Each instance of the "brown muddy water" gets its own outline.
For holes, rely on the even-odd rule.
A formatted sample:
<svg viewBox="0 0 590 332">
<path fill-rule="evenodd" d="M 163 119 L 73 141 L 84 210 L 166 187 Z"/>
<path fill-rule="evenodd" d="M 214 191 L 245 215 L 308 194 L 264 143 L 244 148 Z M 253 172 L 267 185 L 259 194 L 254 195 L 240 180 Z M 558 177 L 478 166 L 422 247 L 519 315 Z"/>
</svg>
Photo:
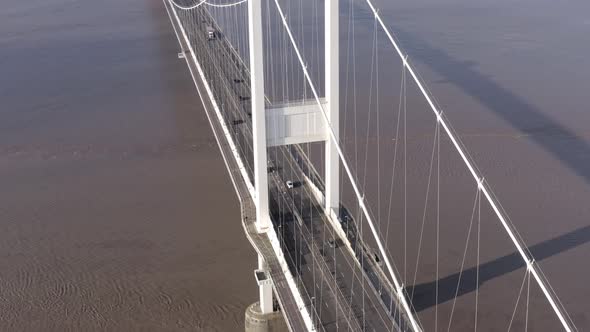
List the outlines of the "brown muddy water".
<svg viewBox="0 0 590 332">
<path fill-rule="evenodd" d="M 381 12 L 429 85 L 430 89 L 466 145 L 521 235 L 528 245 L 580 331 L 590 330 L 590 295 L 588 258 L 590 254 L 590 110 L 585 101 L 590 90 L 590 65 L 586 56 L 590 50 L 590 4 L 578 0 L 559 4 L 548 1 L 458 1 L 391 2 L 378 1 Z M 475 237 L 472 233 L 460 295 L 457 301 L 451 330 L 472 330 L 474 326 L 474 292 L 479 288 L 478 331 L 503 331 L 507 329 L 524 273 L 512 246 L 498 223 L 482 204 L 481 256 L 480 284 L 477 288 L 474 276 Z M 447 330 L 456 285 L 475 193 L 472 181 L 468 181 L 456 155 L 451 153 L 449 141 L 441 142 L 441 210 L 438 330 Z M 435 330 L 434 283 L 435 263 L 434 197 L 431 192 L 431 203 L 426 222 L 424 240 L 428 245 L 423 249 L 415 303 L 420 309 L 420 317 L 427 330 Z M 423 157 L 408 156 L 413 168 L 408 171 L 408 183 L 418 183 L 427 176 L 432 139 L 433 122 L 422 121 L 421 114 L 408 118 L 414 143 L 407 142 L 416 151 L 423 150 Z M 559 324 L 537 287 L 531 284 L 528 329 L 536 331 L 560 331 Z M 412 284 L 415 267 L 410 261 L 415 258 L 423 206 L 408 208 L 407 285 Z M 403 267 L 403 236 L 395 233 L 388 242 L 398 267 Z M 511 330 L 523 330 L 525 323 L 525 305 L 521 298 Z M 424 185 L 408 189 L 408 196 L 424 202 Z M 401 226 L 402 215 L 398 213 L 398 221 L 392 220 L 392 227 Z M 357 14 L 363 16 L 363 6 L 358 6 Z M 369 19 L 366 30 L 372 31 L 372 23 Z M 431 135 L 422 140 L 419 135 Z"/>
<path fill-rule="evenodd" d="M 243 309 L 257 298 L 252 273 L 256 259 L 240 225 L 238 203 L 185 63 L 176 58 L 177 43 L 160 0 L 82 2 L 70 0 L 7 1 L 0 11 L 0 321 L 2 331 L 171 330 L 238 331 L 243 329 Z M 580 331 L 590 330 L 590 266 L 590 112 L 585 102 L 590 88 L 590 66 L 586 57 L 590 50 L 590 6 L 582 0 L 555 4 L 550 1 L 380 1 L 376 3 L 447 114 L 534 254 Z M 457 302 L 451 331 L 473 330 L 475 289 L 479 289 L 478 331 L 506 331 L 524 272 L 498 223 L 482 207 L 482 280 L 479 287 L 475 287 L 473 246 L 466 262 L 467 278 Z M 439 329 L 446 330 L 466 235 L 473 201 L 473 189 L 458 168 L 459 161 L 450 157 L 441 161 L 442 202 L 447 208 L 442 212 Z M 404 256 L 413 259 L 423 211 L 420 204 L 408 207 L 408 243 L 403 247 L 401 206 L 394 207 L 388 248 L 409 285 L 416 267 L 411 262 L 402 270 Z M 416 305 L 426 330 L 434 330 L 433 286 L 435 264 L 432 217 L 429 213 L 416 289 Z M 414 166 L 408 171 L 409 181 L 417 181 L 407 194 L 424 200 L 424 176 L 428 171 L 432 127 L 419 115 L 410 119 Z M 367 86 L 373 22 L 362 2 L 357 1 L 358 86 Z M 537 288 L 531 285 L 529 331 L 556 331 L 560 328 Z M 524 308 L 521 300 L 512 330 L 524 329 Z M 387 68 L 384 42 L 380 47 L 382 67 Z M 368 186 L 381 180 L 369 173 Z M 390 133 L 371 140 L 391 140 Z M 342 17 L 346 20 L 347 7 L 343 5 Z M 440 150 L 447 151 L 448 143 L 443 142 Z M 365 90 L 358 99 L 367 99 Z M 392 72 L 391 82 L 399 82 Z"/>
<path fill-rule="evenodd" d="M 257 260 L 242 230 L 237 199 L 185 63 L 177 58 L 177 43 L 161 0 L 88 2 L 54 0 L 26 2 L 16 1 L 3 2 L 0 17 L 0 201 L 0 331 L 103 331 L 242 330 L 244 308 L 257 299 L 252 273 Z"/>
</svg>

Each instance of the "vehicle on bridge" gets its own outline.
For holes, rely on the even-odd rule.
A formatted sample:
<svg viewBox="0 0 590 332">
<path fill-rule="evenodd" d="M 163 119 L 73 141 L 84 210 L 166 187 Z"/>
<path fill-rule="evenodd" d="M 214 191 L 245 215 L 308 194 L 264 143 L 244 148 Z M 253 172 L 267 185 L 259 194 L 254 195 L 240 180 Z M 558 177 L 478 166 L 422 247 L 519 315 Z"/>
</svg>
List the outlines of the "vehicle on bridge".
<svg viewBox="0 0 590 332">
<path fill-rule="evenodd" d="M 211 26 L 207 26 L 206 30 L 207 34 L 207 38 L 208 40 L 212 40 L 216 39 L 216 34 L 217 34 L 215 29 Z"/>
</svg>

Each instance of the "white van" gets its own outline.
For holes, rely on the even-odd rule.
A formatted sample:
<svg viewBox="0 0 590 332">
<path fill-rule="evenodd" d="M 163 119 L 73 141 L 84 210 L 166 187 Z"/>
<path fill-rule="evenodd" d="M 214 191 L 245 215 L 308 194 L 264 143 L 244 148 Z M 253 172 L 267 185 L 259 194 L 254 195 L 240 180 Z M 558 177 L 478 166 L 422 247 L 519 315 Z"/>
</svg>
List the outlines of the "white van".
<svg viewBox="0 0 590 332">
<path fill-rule="evenodd" d="M 208 40 L 212 40 L 216 38 L 216 33 L 214 28 L 210 26 L 207 26 L 206 30 L 207 32 L 207 38 Z"/>
</svg>

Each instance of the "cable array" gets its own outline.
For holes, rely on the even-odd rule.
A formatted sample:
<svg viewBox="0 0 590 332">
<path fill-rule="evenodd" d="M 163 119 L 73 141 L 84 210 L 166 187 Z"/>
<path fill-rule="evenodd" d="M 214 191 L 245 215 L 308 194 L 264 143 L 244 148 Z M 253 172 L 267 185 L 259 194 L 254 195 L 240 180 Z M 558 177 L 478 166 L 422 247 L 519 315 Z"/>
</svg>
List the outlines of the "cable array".
<svg viewBox="0 0 590 332">
<path fill-rule="evenodd" d="M 334 297 L 330 302 L 336 309 L 336 330 L 344 323 L 350 329 L 369 330 L 369 314 L 375 315 L 379 323 L 394 330 L 399 322 L 408 320 L 412 331 L 419 331 L 423 329 L 413 305 L 415 287 L 406 292 L 408 280 L 415 286 L 418 277 L 429 207 L 434 209 L 435 280 L 434 285 L 434 330 L 438 331 L 439 324 L 441 237 L 441 140 L 448 140 L 476 182 L 477 189 L 466 238 L 447 331 L 451 330 L 473 228 L 476 233 L 476 273 L 474 331 L 478 328 L 479 289 L 480 279 L 481 203 L 483 197 L 501 223 L 527 266 L 509 326 L 510 330 L 526 281 L 527 285 L 525 327 L 528 328 L 531 275 L 551 305 L 566 331 L 575 330 L 575 326 L 519 235 L 434 98 L 401 49 L 371 1 L 365 0 L 371 10 L 373 21 L 368 103 L 365 114 L 358 113 L 355 41 L 355 2 L 351 0 L 347 34 L 347 68 L 353 68 L 345 74 L 344 131 L 339 139 L 333 127 L 341 124 L 330 122 L 320 97 L 322 91 L 315 85 L 323 80 L 320 69 L 320 28 L 318 2 L 313 0 L 311 27 L 312 47 L 306 46 L 304 23 L 307 18 L 302 0 L 288 2 L 285 11 L 278 0 L 274 0 L 277 15 L 273 16 L 268 0 L 265 9 L 264 57 L 269 60 L 265 65 L 265 79 L 269 84 L 266 92 L 267 112 L 281 104 L 315 102 L 326 124 L 329 140 L 335 144 L 343 169 L 340 182 L 350 184 L 354 198 L 355 217 L 348 222 L 341 221 L 343 231 L 348 238 L 344 239 L 354 258 L 341 261 L 350 272 L 347 290 L 339 280 L 336 244 L 326 248 L 327 243 L 334 243 L 340 236 L 328 223 L 321 202 L 313 188 L 323 191 L 321 178 L 309 159 L 317 151 L 323 159 L 323 147 L 308 143 L 292 146 L 273 146 L 266 151 L 269 162 L 269 190 L 272 194 L 273 226 L 287 255 L 287 259 L 316 327 L 323 330 L 324 305 L 328 307 L 327 297 Z M 217 3 L 204 0 L 188 6 L 167 0 L 176 8 L 199 58 L 204 63 L 205 75 L 218 99 L 222 102 L 223 120 L 233 128 L 232 134 L 250 179 L 253 179 L 252 138 L 248 60 L 247 14 L 240 5 L 249 0 L 226 3 Z M 408 83 L 414 83 L 433 112 L 435 119 L 415 265 L 411 272 L 408 244 L 408 174 L 409 150 L 407 91 Z M 397 113 L 392 108 L 392 159 L 382 158 L 383 143 L 381 137 L 390 134 L 381 130 L 384 125 L 379 111 L 383 106 L 380 90 L 382 51 L 378 38 L 383 32 L 402 62 Z M 390 258 L 390 239 L 396 178 L 400 173 L 402 203 L 401 242 L 403 246 L 403 271 L 399 271 Z M 371 276 L 377 261 L 383 262 L 390 281 L 376 284 Z M 376 174 L 371 174 L 369 153 L 373 122 L 376 129 Z M 353 118 L 352 163 L 343 149 L 347 140 L 347 120 Z M 370 174 L 376 177 L 376 204 L 372 205 L 367 193 Z M 304 185 L 296 191 L 285 190 L 285 179 L 296 179 L 302 175 Z M 383 162 L 391 166 L 391 179 L 382 187 Z M 375 303 L 372 291 L 380 300 L 389 299 L 388 317 L 381 315 L 383 303 Z M 211 25 L 219 33 L 215 41 L 208 40 L 204 32 Z M 364 147 L 360 152 L 357 139 L 364 128 Z M 356 124 L 358 116 L 366 116 L 366 128 Z M 267 124 L 274 131 L 280 130 L 280 123 Z M 367 242 L 378 246 L 378 254 L 372 252 Z M 382 205 L 382 190 L 386 191 L 385 199 L 388 205 Z M 348 94 L 350 85 L 353 89 L 350 103 Z M 359 164 L 359 154 L 364 153 L 364 160 Z M 344 186 L 340 186 L 340 197 L 344 196 Z M 355 312 L 355 303 L 360 303 L 360 309 Z M 297 29 L 293 29 L 292 22 L 298 22 Z M 363 228 L 365 222 L 369 227 L 369 233 Z M 283 29 L 273 29 L 278 23 Z M 383 219 L 387 223 L 382 233 Z M 400 304 L 394 306 L 394 296 Z M 399 162 L 403 170 L 396 169 Z M 390 289 L 393 296 L 387 297 Z"/>
</svg>

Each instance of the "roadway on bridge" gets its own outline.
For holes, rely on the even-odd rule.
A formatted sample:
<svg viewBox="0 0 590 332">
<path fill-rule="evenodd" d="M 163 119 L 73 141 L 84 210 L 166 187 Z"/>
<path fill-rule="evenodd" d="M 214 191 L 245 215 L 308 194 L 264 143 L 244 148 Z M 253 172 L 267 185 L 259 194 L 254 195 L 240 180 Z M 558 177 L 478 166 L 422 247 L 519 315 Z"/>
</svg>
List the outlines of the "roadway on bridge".
<svg viewBox="0 0 590 332">
<path fill-rule="evenodd" d="M 269 157 L 275 170 L 269 173 L 269 184 L 274 227 L 282 242 L 285 255 L 305 302 L 321 330 L 331 331 L 344 330 L 386 331 L 399 329 L 398 325 L 390 315 L 366 274 L 363 274 L 357 260 L 336 236 L 331 224 L 324 214 L 321 205 L 313 194 L 310 184 L 305 182 L 305 175 L 314 166 L 310 166 L 305 172 L 288 146 L 272 148 L 282 157 L 276 161 Z M 248 153 L 252 150 L 249 94 L 249 75 L 245 66 L 237 54 L 221 34 L 215 39 L 210 40 L 206 38 L 204 28 L 207 24 L 216 25 L 211 16 L 203 9 L 203 20 L 194 25 L 194 29 L 186 33 L 201 43 L 193 47 L 202 59 L 204 70 L 214 93 L 221 102 L 221 109 L 225 121 L 229 126 L 249 175 L 252 174 L 252 158 Z M 284 184 L 288 180 L 302 184 L 290 189 Z M 298 311 L 298 308 L 281 308 L 286 311 Z"/>
<path fill-rule="evenodd" d="M 338 238 L 314 196 L 310 184 L 306 182 L 304 174 L 286 147 L 278 147 L 283 157 L 281 163 L 275 165 L 276 171 L 272 173 L 271 190 L 273 199 L 281 198 L 284 207 L 294 218 L 282 218 L 275 222 L 280 237 L 289 242 L 289 235 L 297 234 L 292 241 L 299 247 L 293 255 L 298 269 L 298 275 L 302 280 L 310 294 L 310 298 L 315 298 L 314 310 L 320 315 L 322 323 L 327 330 L 336 330 L 343 327 L 343 322 L 354 330 L 375 331 L 385 331 L 395 329 L 396 325 L 380 302 L 377 294 L 361 272 L 360 268 L 342 242 Z M 293 181 L 296 185 L 292 188 L 287 188 L 285 181 Z"/>
</svg>

